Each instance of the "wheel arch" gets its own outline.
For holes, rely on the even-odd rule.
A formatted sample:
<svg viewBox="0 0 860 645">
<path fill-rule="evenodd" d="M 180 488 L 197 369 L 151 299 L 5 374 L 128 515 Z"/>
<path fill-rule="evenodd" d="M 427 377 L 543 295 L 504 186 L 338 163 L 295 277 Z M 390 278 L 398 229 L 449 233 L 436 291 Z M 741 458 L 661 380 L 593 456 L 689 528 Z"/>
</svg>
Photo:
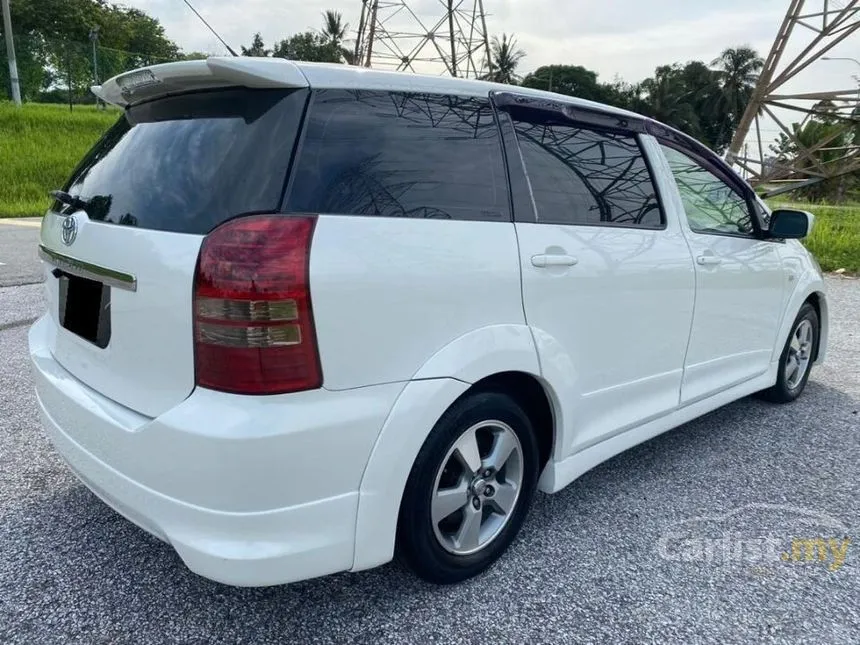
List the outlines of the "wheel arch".
<svg viewBox="0 0 860 645">
<path fill-rule="evenodd" d="M 829 323 L 829 310 L 826 295 L 821 291 L 813 291 L 805 298 L 804 303 L 809 303 L 815 308 L 819 321 L 819 338 L 815 348 L 815 352 L 813 356 L 813 364 L 819 363 L 825 358 L 828 337 Z"/>
<path fill-rule="evenodd" d="M 801 308 L 805 303 L 809 303 L 815 308 L 819 318 L 819 339 L 814 364 L 822 362 L 826 355 L 829 333 L 829 310 L 826 287 L 822 279 L 811 271 L 807 271 L 800 278 L 785 307 L 779 331 L 770 361 L 778 361 L 795 320 Z"/>
<path fill-rule="evenodd" d="M 479 391 L 501 391 L 511 396 L 521 406 L 532 421 L 538 436 L 542 470 L 552 457 L 557 439 L 558 415 L 557 399 L 551 387 L 541 378 L 537 355 L 529 328 L 523 325 L 500 325 L 469 333 L 440 350 L 418 370 L 412 380 L 407 383 L 390 411 L 372 451 L 360 485 L 356 524 L 353 570 L 365 569 L 388 562 L 393 556 L 400 503 L 412 465 L 431 430 L 448 408 L 463 397 Z"/>
<path fill-rule="evenodd" d="M 554 397 L 548 391 L 548 387 L 537 375 L 516 371 L 505 371 L 488 376 L 473 384 L 460 398 L 471 395 L 476 392 L 491 391 L 508 395 L 519 405 L 530 419 L 538 442 L 540 462 L 540 469 L 544 468 L 552 456 L 556 434 L 556 418 L 559 416 L 552 403 Z"/>
</svg>

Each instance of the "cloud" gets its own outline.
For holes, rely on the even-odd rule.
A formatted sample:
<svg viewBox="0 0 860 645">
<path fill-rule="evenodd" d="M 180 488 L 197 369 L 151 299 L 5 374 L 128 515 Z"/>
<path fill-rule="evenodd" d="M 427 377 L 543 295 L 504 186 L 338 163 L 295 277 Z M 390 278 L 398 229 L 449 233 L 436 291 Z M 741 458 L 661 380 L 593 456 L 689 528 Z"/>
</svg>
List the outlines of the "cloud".
<svg viewBox="0 0 860 645">
<path fill-rule="evenodd" d="M 520 71 L 524 73 L 550 63 L 578 64 L 597 71 L 604 82 L 619 76 L 631 82 L 650 76 L 658 65 L 695 60 L 710 62 L 726 47 L 745 44 L 755 47 L 763 56 L 767 54 L 786 9 L 786 0 L 722 0 L 719 4 L 705 0 L 484 0 L 489 32 L 515 34 L 519 44 L 527 54 Z M 242 44 L 247 45 L 258 30 L 268 45 L 292 34 L 321 26 L 323 9 L 340 10 L 353 30 L 358 26 L 360 0 L 328 0 L 324 3 L 309 3 L 298 0 L 284 0 L 274 3 L 269 0 L 191 0 L 195 7 L 237 51 Z M 184 49 L 214 54 L 226 54 L 221 44 L 180 0 L 126 0 L 126 4 L 145 10 L 163 23 L 168 35 Z M 858 70 L 826 62 L 816 65 L 816 73 L 793 84 L 792 89 L 817 89 L 825 79 L 824 87 L 851 86 L 850 74 Z M 410 7 L 427 24 L 437 22 L 447 0 L 410 0 Z M 857 56 L 849 44 L 841 45 L 831 55 Z M 391 27 L 405 24 L 393 19 Z"/>
<path fill-rule="evenodd" d="M 533 68 L 559 61 L 569 61 L 598 71 L 604 80 L 619 75 L 630 81 L 640 80 L 653 73 L 654 68 L 663 64 L 693 60 L 711 61 L 727 46 L 749 44 L 764 54 L 769 48 L 778 24 L 781 12 L 763 11 L 731 13 L 720 11 L 693 18 L 667 20 L 640 25 L 635 30 L 598 32 L 592 33 L 576 31 L 560 37 L 553 37 L 541 32 L 519 31 L 518 36 L 524 49 L 529 53 L 527 68 Z"/>
</svg>

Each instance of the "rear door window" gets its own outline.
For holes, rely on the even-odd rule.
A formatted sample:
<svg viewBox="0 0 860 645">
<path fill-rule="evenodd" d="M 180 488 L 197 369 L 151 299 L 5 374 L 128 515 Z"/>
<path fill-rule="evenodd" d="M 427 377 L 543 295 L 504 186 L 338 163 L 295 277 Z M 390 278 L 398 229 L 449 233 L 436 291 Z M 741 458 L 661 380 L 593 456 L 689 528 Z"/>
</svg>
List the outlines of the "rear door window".
<svg viewBox="0 0 860 645">
<path fill-rule="evenodd" d="M 321 90 L 316 92 L 310 107 L 296 170 L 292 177 L 287 211 L 391 217 L 500 221 L 510 221 L 507 186 L 498 129 L 488 99 L 439 95 L 371 91 Z"/>
<path fill-rule="evenodd" d="M 539 118 L 514 117 L 513 121 L 520 150 L 533 195 L 538 223 L 551 224 L 618 226 L 657 229 L 665 226 L 655 187 L 645 158 L 635 135 L 588 128 L 572 123 L 561 123 Z"/>
<path fill-rule="evenodd" d="M 163 231 L 204 234 L 231 217 L 248 212 L 276 212 L 280 204 L 294 145 L 308 94 L 307 90 L 257 90 L 237 88 L 233 89 L 192 93 L 163 98 L 129 108 L 80 164 L 65 187 L 66 192 L 85 200 L 87 215 L 94 220 Z"/>
</svg>

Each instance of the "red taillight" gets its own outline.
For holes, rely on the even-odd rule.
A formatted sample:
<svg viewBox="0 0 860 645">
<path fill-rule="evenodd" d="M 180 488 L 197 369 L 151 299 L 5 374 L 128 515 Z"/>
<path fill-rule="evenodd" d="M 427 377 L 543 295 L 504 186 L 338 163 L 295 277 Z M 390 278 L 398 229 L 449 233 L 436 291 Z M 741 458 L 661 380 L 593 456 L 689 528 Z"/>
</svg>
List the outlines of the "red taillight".
<svg viewBox="0 0 860 645">
<path fill-rule="evenodd" d="M 277 394 L 319 388 L 322 380 L 312 315 L 309 286 L 309 250 L 316 218 L 279 215 L 260 215 L 237 218 L 218 227 L 204 239 L 199 256 L 194 295 L 194 330 L 197 384 L 207 388 L 240 394 Z"/>
</svg>

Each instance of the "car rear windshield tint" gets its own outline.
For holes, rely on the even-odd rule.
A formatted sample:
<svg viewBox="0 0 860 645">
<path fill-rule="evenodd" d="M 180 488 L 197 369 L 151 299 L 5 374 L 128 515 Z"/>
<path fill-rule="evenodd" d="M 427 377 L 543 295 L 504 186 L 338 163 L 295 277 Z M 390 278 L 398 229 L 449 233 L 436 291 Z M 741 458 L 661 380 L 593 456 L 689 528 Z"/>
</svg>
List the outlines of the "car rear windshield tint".
<svg viewBox="0 0 860 645">
<path fill-rule="evenodd" d="M 508 193 L 498 128 L 488 99 L 428 94 L 375 91 L 323 90 L 316 92 L 310 107 L 287 207 L 287 211 L 393 217 L 497 221 L 509 221 Z"/>
<path fill-rule="evenodd" d="M 123 225 L 174 232 L 204 234 L 222 222 L 242 213 L 278 210 L 294 144 L 307 97 L 307 90 L 265 90 L 231 89 L 172 96 L 129 108 L 90 152 L 75 171 L 64 190 L 86 202 L 86 212 L 91 219 Z"/>
</svg>

